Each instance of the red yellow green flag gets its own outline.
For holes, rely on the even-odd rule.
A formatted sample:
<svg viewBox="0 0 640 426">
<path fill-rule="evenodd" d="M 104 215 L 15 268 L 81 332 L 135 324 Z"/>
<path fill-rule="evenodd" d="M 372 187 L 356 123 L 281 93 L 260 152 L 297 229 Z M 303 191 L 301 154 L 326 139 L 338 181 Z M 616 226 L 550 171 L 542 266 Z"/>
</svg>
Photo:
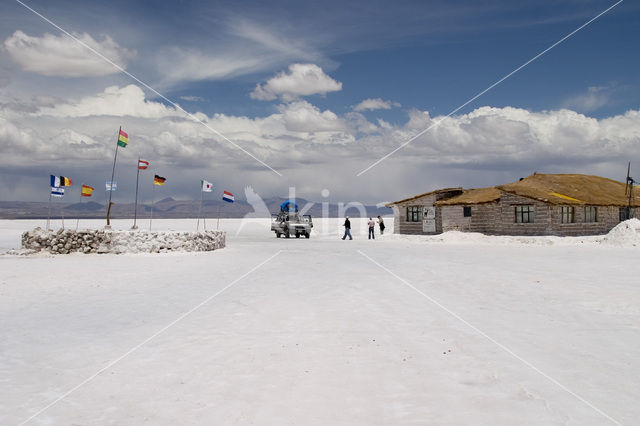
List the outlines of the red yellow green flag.
<svg viewBox="0 0 640 426">
<path fill-rule="evenodd" d="M 128 135 L 127 133 L 121 130 L 120 129 L 117 144 L 118 146 L 125 147 L 127 146 L 129 142 Z"/>
</svg>

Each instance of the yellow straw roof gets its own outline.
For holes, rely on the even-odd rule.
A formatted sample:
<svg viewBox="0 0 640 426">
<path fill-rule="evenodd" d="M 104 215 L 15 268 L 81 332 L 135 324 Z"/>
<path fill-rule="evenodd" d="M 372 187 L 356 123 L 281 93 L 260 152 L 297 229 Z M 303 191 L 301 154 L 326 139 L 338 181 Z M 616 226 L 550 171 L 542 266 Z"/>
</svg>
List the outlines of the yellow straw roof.
<svg viewBox="0 0 640 426">
<path fill-rule="evenodd" d="M 469 189 L 465 190 L 462 194 L 448 199 L 438 201 L 436 205 L 450 205 L 473 204 L 480 204 L 500 201 L 500 190 L 495 187 L 488 187 L 490 188 Z"/>
<path fill-rule="evenodd" d="M 517 182 L 501 185 L 495 188 L 505 192 L 546 202 L 551 204 L 621 206 L 628 206 L 628 194 L 625 196 L 625 183 L 602 177 L 589 175 L 575 174 L 534 174 Z M 637 185 L 634 189 L 633 206 L 640 206 L 640 189 Z"/>
</svg>

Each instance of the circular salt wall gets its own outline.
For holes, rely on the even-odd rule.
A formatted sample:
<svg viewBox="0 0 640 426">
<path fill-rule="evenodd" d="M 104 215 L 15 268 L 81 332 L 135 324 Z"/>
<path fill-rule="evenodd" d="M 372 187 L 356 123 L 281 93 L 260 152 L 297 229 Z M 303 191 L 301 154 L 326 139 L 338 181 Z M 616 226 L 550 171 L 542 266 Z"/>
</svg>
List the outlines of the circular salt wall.
<svg viewBox="0 0 640 426">
<path fill-rule="evenodd" d="M 47 231 L 40 228 L 22 233 L 22 248 L 37 251 L 46 251 L 56 254 L 65 254 L 77 252 L 86 253 L 155 253 L 177 251 L 183 252 L 208 251 L 224 248 L 226 243 L 226 233 L 222 231 L 184 232 L 161 232 L 89 230 L 79 231 L 69 230 Z"/>
</svg>

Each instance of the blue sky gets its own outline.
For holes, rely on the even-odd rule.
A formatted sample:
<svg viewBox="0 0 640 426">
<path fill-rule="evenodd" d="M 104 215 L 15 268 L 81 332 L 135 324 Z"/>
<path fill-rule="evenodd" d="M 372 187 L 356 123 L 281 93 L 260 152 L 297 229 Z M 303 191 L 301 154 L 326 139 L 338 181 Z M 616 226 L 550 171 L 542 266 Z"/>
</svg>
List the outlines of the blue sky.
<svg viewBox="0 0 640 426">
<path fill-rule="evenodd" d="M 42 199 L 48 192 L 38 182 L 48 173 L 76 175 L 82 181 L 104 181 L 112 149 L 108 129 L 121 123 L 133 140 L 122 161 L 145 155 L 168 177 L 167 194 L 180 198 L 196 198 L 199 178 L 207 178 L 239 193 L 249 185 L 265 196 L 286 195 L 289 186 L 295 186 L 300 195 L 318 200 L 321 189 L 329 189 L 333 201 L 388 201 L 443 186 L 479 186 L 500 184 L 537 171 L 595 173 L 619 179 L 627 159 L 640 164 L 640 132 L 636 115 L 640 96 L 640 4 L 627 0 L 530 65 L 361 177 L 354 175 L 521 64 L 616 2 L 610 1 L 435 2 L 431 1 L 379 2 L 120 2 L 34 1 L 26 3 L 198 117 L 283 175 L 276 175 L 204 127 L 195 124 L 161 98 L 83 49 L 17 2 L 4 2 L 0 7 L 0 105 L 0 146 L 4 153 L 0 171 L 12 184 L 0 191 L 1 199 Z M 130 179 L 130 169 L 123 169 L 120 182 Z M 119 183 L 124 198 L 133 190 Z M 118 103 L 131 108 L 111 108 Z"/>
</svg>

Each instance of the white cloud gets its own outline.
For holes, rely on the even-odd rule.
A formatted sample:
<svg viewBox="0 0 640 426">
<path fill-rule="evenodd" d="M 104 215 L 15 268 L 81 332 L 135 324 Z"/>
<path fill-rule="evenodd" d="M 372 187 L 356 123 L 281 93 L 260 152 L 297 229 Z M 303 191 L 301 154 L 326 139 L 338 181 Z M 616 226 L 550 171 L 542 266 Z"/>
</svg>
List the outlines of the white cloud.
<svg viewBox="0 0 640 426">
<path fill-rule="evenodd" d="M 226 79 L 254 72 L 262 69 L 268 61 L 258 54 L 250 55 L 244 50 L 208 52 L 196 49 L 180 48 L 171 48 L 162 52 L 157 59 L 158 67 L 164 78 L 166 83 L 172 84 L 176 82 L 185 81 L 215 80 Z"/>
<path fill-rule="evenodd" d="M 282 27 L 275 27 L 272 22 L 269 27 L 263 23 L 259 23 L 245 19 L 238 19 L 234 18 L 228 20 L 228 27 L 230 32 L 235 36 L 248 41 L 253 45 L 257 45 L 261 46 L 261 50 L 270 52 L 270 56 L 277 56 L 284 59 L 285 58 L 309 61 L 321 60 L 325 60 L 323 55 L 307 41 L 302 38 L 300 33 L 290 33 L 283 31 Z"/>
<path fill-rule="evenodd" d="M 32 147 L 35 139 L 32 131 L 27 128 L 20 128 L 10 121 L 0 117 L 0 141 L 2 141 L 2 148 L 3 156 L 14 154 L 24 154 L 29 155 L 32 151 Z"/>
<path fill-rule="evenodd" d="M 345 119 L 348 120 L 348 123 L 353 133 L 358 134 L 374 134 L 380 131 L 380 128 L 375 124 L 371 122 L 362 114 L 358 112 L 349 112 L 345 114 Z"/>
<path fill-rule="evenodd" d="M 321 111 L 316 107 L 306 101 L 297 101 L 279 107 L 282 114 L 282 118 L 286 129 L 293 132 L 305 132 L 309 133 L 320 132 L 339 132 L 346 131 L 347 127 L 343 119 L 339 118 L 336 114 L 329 110 Z"/>
<path fill-rule="evenodd" d="M 585 93 L 569 97 L 562 104 L 564 108 L 574 109 L 583 112 L 589 112 L 596 111 L 605 106 L 611 102 L 611 96 L 613 88 L 612 86 L 590 86 Z"/>
<path fill-rule="evenodd" d="M 399 144 L 432 124 L 439 123 L 398 153 L 400 158 L 419 155 L 422 162 L 441 164 L 464 164 L 476 166 L 502 163 L 507 168 L 511 164 L 538 164 L 545 167 L 550 163 L 570 165 L 607 161 L 633 151 L 640 143 L 640 122 L 634 123 L 633 118 L 639 115 L 639 111 L 630 111 L 624 115 L 598 120 L 570 110 L 534 112 L 523 109 L 510 107 L 499 108 L 481 107 L 467 114 L 450 117 L 430 117 L 428 113 L 414 110 L 410 112 L 410 120 L 403 126 L 394 128 L 394 140 Z"/>
<path fill-rule="evenodd" d="M 3 46 L 13 61 L 20 65 L 23 70 L 49 76 L 76 77 L 90 77 L 103 76 L 118 73 L 118 69 L 109 64 L 85 47 L 66 35 L 55 36 L 47 33 L 40 37 L 30 36 L 19 30 L 4 41 Z M 135 50 L 123 48 L 108 35 L 104 35 L 101 41 L 96 40 L 90 35 L 86 33 L 78 34 L 74 32 L 73 36 L 125 69 L 128 60 L 136 56 Z"/>
<path fill-rule="evenodd" d="M 619 164 L 640 163 L 640 111 L 632 111 L 609 118 L 597 119 L 567 109 L 536 112 L 518 108 L 481 107 L 466 114 L 444 118 L 418 110 L 411 110 L 405 123 L 369 122 L 363 114 L 351 111 L 343 115 L 330 110 L 322 110 L 307 101 L 299 100 L 278 106 L 277 113 L 255 118 L 218 114 L 212 116 L 196 113 L 210 126 L 284 174 L 286 181 L 301 187 L 340 188 L 341 196 L 357 199 L 381 197 L 391 199 L 398 190 L 405 194 L 425 192 L 437 185 L 448 186 L 457 185 L 476 186 L 502 183 L 534 171 L 597 173 L 616 178 Z M 92 96 L 52 106 L 53 99 L 43 99 L 35 112 L 11 111 L 12 104 L 6 104 L 0 114 L 0 168 L 19 174 L 33 174 L 36 166 L 46 174 L 62 169 L 73 177 L 85 166 L 87 175 L 102 181 L 110 172 L 115 134 L 121 124 L 129 134 L 130 146 L 117 155 L 120 161 L 133 163 L 138 154 L 148 157 L 159 170 L 171 177 L 172 188 L 191 188 L 196 173 L 226 182 L 233 181 L 240 185 L 268 182 L 275 188 L 286 186 L 254 160 L 203 126 L 162 103 L 146 99 L 142 90 L 135 86 L 109 88 Z M 355 174 L 435 122 L 440 123 L 367 173 L 379 183 L 372 186 L 356 179 Z"/>
<path fill-rule="evenodd" d="M 391 130 L 393 128 L 391 124 L 388 122 L 382 119 L 378 118 L 377 120 L 379 127 L 387 130 Z"/>
<path fill-rule="evenodd" d="M 399 103 L 390 101 L 385 101 L 380 98 L 371 99 L 373 98 L 369 98 L 364 100 L 357 105 L 353 109 L 356 111 L 363 111 L 368 110 L 370 111 L 382 109 L 388 110 L 393 107 L 397 107 L 401 106 Z"/>
<path fill-rule="evenodd" d="M 190 102 L 202 102 L 206 100 L 205 98 L 198 96 L 180 96 L 180 99 Z"/>
<path fill-rule="evenodd" d="M 342 90 L 342 83 L 335 80 L 329 76 L 318 66 L 314 64 L 293 64 L 289 66 L 289 74 L 283 71 L 271 78 L 264 84 L 258 84 L 252 93 L 250 94 L 251 98 L 261 100 L 273 100 L 279 97 L 286 102 L 292 101 L 302 96 L 307 96 L 317 94 L 324 95 L 329 92 L 338 91 Z"/>
<path fill-rule="evenodd" d="M 35 115 L 41 115 L 57 117 L 120 116 L 128 116 L 144 118 L 159 118 L 178 114 L 173 107 L 168 107 L 161 103 L 145 100 L 145 94 L 141 88 L 133 84 L 121 88 L 116 86 L 107 87 L 103 92 L 96 95 L 83 98 L 78 101 L 41 108 Z"/>
<path fill-rule="evenodd" d="M 241 19 L 234 15 L 226 17 L 219 22 L 219 30 L 214 40 L 190 40 L 188 46 L 173 46 L 161 49 L 156 58 L 157 69 L 163 79 L 161 85 L 169 86 L 185 81 L 221 80 L 254 73 L 274 70 L 295 62 L 312 62 L 326 64 L 333 64 L 315 44 L 317 37 L 305 37 L 297 31 L 279 26 L 261 16 L 260 22 L 247 18 L 244 12 Z"/>
</svg>

